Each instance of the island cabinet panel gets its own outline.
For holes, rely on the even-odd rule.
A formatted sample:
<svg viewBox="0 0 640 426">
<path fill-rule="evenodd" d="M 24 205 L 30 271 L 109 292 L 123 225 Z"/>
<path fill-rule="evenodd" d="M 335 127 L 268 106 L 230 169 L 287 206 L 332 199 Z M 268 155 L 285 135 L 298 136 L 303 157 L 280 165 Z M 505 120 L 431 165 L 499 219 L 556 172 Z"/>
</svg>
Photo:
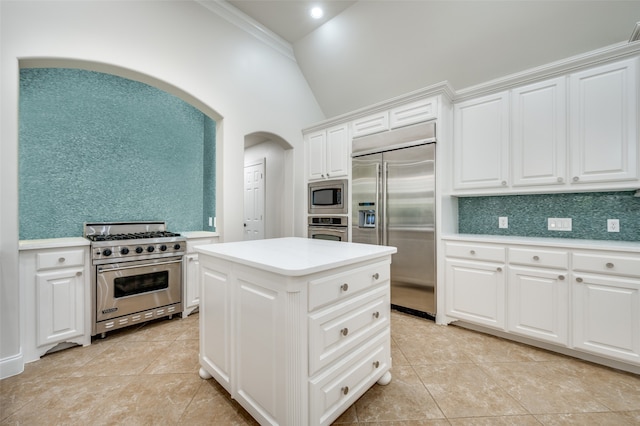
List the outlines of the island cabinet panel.
<svg viewBox="0 0 640 426">
<path fill-rule="evenodd" d="M 200 375 L 204 378 L 215 377 L 261 425 L 329 425 L 377 381 L 384 377 L 390 381 L 390 253 L 388 248 L 304 239 L 286 239 L 281 247 L 276 239 L 205 246 L 199 249 L 201 274 Z M 307 269 L 291 268 L 278 262 L 286 256 L 299 259 L 309 253 Z M 343 247 L 352 249 L 342 256 L 334 251 Z M 349 257 L 359 250 L 364 253 L 349 263 Z M 317 263 L 319 258 L 333 259 L 329 264 Z M 251 256 L 251 247 L 259 248 L 255 257 Z M 278 257 L 269 256 L 270 251 L 279 253 Z M 372 251 L 386 254 L 371 256 Z"/>
<path fill-rule="evenodd" d="M 199 334 L 200 344 L 200 364 L 206 364 L 210 373 L 227 391 L 231 392 L 230 378 L 231 374 L 231 335 L 232 330 L 231 317 L 231 285 L 227 272 L 219 270 L 217 265 L 208 264 L 200 267 L 200 281 L 201 285 L 200 292 L 200 303 L 201 307 L 199 317 L 201 331 L 204 323 L 208 332 Z"/>
</svg>

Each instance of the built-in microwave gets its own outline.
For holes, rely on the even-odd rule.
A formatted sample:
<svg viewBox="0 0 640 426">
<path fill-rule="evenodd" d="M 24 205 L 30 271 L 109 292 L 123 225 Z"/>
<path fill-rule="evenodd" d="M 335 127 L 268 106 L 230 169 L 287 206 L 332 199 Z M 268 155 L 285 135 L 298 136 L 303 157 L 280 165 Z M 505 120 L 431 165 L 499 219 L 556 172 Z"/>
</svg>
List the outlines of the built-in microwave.
<svg viewBox="0 0 640 426">
<path fill-rule="evenodd" d="M 347 192 L 348 182 L 345 178 L 340 180 L 327 180 L 314 182 L 310 182 L 308 186 L 308 214 L 348 214 L 348 205 Z"/>
</svg>

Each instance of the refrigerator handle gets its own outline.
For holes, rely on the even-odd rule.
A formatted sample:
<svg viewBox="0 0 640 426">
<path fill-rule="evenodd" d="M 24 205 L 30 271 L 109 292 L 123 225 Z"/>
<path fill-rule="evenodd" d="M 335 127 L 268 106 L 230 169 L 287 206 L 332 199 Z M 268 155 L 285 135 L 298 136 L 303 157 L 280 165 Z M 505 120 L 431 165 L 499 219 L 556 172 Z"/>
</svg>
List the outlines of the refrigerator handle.
<svg viewBox="0 0 640 426">
<path fill-rule="evenodd" d="M 382 245 L 388 245 L 388 234 L 387 211 L 387 182 L 388 166 L 388 162 L 384 161 L 383 163 L 382 176 L 382 224 L 383 228 L 382 235 Z"/>
<path fill-rule="evenodd" d="M 376 244 L 381 245 L 380 232 L 381 222 L 380 224 L 381 217 L 380 194 L 381 173 L 380 172 L 380 163 L 376 163 L 376 169 L 375 192 L 376 196 L 375 205 L 376 210 L 375 217 L 375 226 L 376 240 Z"/>
</svg>

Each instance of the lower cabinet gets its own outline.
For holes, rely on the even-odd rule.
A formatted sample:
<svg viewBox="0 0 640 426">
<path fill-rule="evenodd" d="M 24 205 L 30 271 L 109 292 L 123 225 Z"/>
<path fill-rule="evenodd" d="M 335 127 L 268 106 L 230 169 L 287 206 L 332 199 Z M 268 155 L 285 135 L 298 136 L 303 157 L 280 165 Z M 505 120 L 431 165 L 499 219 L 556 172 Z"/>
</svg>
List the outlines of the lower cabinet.
<svg viewBox="0 0 640 426">
<path fill-rule="evenodd" d="M 90 279 L 88 263 L 89 253 L 88 241 L 84 241 L 84 246 L 44 248 L 45 243 L 34 240 L 20 243 L 20 278 L 22 306 L 24 307 L 23 348 L 25 362 L 36 361 L 48 351 L 60 344 L 76 344 L 85 346 L 91 344 L 90 313 Z"/>
<path fill-rule="evenodd" d="M 449 317 L 577 351 L 588 353 L 640 367 L 640 251 L 629 252 L 619 248 L 586 250 L 568 245 L 564 247 L 533 246 L 512 242 L 505 244 L 455 240 L 445 242 L 445 297 L 446 313 Z M 505 253 L 504 262 L 498 262 L 501 253 Z"/>
<path fill-rule="evenodd" d="M 285 425 L 329 425 L 383 376 L 388 377 L 391 366 L 390 343 L 390 260 L 356 264 L 300 277 L 286 276 L 200 254 L 201 295 L 200 300 L 200 373 L 203 378 L 214 377 L 260 424 Z"/>
<path fill-rule="evenodd" d="M 187 232 L 183 235 L 187 237 L 187 252 L 184 257 L 183 268 L 183 308 L 182 317 L 184 318 L 198 310 L 200 301 L 199 274 L 199 263 L 198 254 L 194 248 L 200 245 L 211 244 L 218 242 L 219 237 L 210 235 L 211 233 L 204 231 L 200 232 Z"/>
</svg>

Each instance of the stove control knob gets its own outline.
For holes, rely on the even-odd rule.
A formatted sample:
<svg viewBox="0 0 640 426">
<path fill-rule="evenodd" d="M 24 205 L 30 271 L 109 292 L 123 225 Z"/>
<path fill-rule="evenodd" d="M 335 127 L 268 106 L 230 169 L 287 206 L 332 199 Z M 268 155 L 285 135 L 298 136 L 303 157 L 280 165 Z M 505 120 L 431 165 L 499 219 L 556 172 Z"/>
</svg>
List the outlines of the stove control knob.
<svg viewBox="0 0 640 426">
<path fill-rule="evenodd" d="M 148 246 L 147 249 L 148 252 L 153 252 L 155 248 L 154 246 Z"/>
<path fill-rule="evenodd" d="M 160 250 L 162 251 L 166 251 L 167 250 L 167 246 L 163 244 L 163 245 L 160 246 Z"/>
<path fill-rule="evenodd" d="M 125 255 L 129 253 L 129 249 L 126 247 L 125 247 L 121 249 L 120 252 L 123 255 Z"/>
<path fill-rule="evenodd" d="M 102 253 L 105 256 L 110 256 L 112 253 L 113 252 L 109 249 L 104 249 Z"/>
<path fill-rule="evenodd" d="M 175 244 L 173 248 L 176 250 L 179 250 L 181 247 L 181 245 L 179 244 Z"/>
<path fill-rule="evenodd" d="M 138 254 L 143 252 L 143 248 L 141 247 L 137 247 L 135 250 Z"/>
</svg>

